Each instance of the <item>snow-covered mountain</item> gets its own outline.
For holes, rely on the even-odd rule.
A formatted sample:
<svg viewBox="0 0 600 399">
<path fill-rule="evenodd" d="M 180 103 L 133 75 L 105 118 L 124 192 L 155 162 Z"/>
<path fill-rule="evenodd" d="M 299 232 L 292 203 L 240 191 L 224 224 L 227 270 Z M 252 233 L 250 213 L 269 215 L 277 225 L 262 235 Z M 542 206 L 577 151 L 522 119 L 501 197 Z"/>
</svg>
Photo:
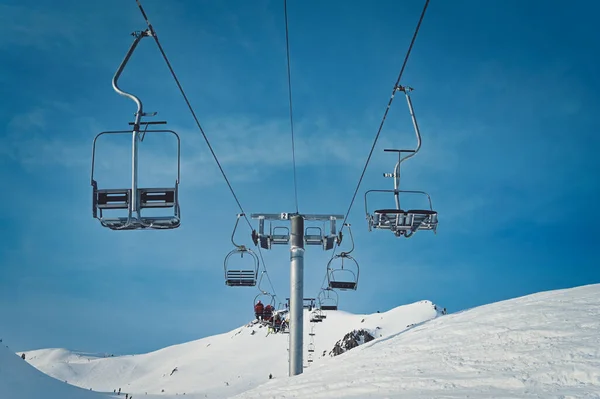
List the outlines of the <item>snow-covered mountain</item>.
<svg viewBox="0 0 600 399">
<path fill-rule="evenodd" d="M 265 327 L 244 326 L 230 332 L 140 355 L 112 357 L 95 356 L 58 349 L 48 349 L 26 352 L 27 363 L 14 354 L 0 353 L 0 398 L 70 399 L 74 396 L 48 394 L 39 396 L 11 395 L 22 387 L 35 387 L 43 378 L 67 388 L 77 389 L 83 399 L 96 393 L 75 388 L 37 373 L 37 378 L 29 377 L 33 369 L 22 370 L 28 362 L 57 379 L 95 391 L 106 391 L 112 398 L 114 389 L 122 388 L 122 395 L 133 392 L 133 398 L 149 397 L 174 398 L 184 394 L 189 398 L 412 398 L 600 398 L 600 283 L 571 289 L 544 292 L 479 307 L 441 317 L 430 301 L 424 301 L 369 315 L 355 315 L 338 311 L 328 311 L 325 321 L 318 323 L 306 323 L 304 349 L 309 350 L 309 332 L 314 331 L 314 362 L 299 376 L 287 377 L 287 334 L 268 334 Z M 334 357 L 328 355 L 337 343 L 342 347 L 352 340 L 368 341 L 360 331 L 367 331 L 374 339 Z"/>
<path fill-rule="evenodd" d="M 26 352 L 27 361 L 50 376 L 84 388 L 108 392 L 121 388 L 122 393 L 141 394 L 199 394 L 210 398 L 231 396 L 259 386 L 269 380 L 269 375 L 276 379 L 288 377 L 288 334 L 269 334 L 266 327 L 259 325 L 250 325 L 229 332 L 166 348 L 150 353 L 139 355 L 108 357 L 91 356 L 62 349 L 45 349 Z M 310 323 L 310 313 L 305 309 L 304 338 L 304 364 L 308 366 L 310 337 L 314 338 L 313 366 L 331 361 L 329 353 L 337 342 L 348 332 L 359 329 L 366 329 L 377 337 L 388 337 L 405 330 L 414 323 L 421 323 L 436 317 L 441 313 L 429 300 L 416 303 L 395 308 L 387 312 L 368 315 L 357 315 L 339 311 L 325 311 L 326 318 L 320 323 Z"/>
<path fill-rule="evenodd" d="M 46 375 L 33 367 L 25 361 L 19 356 L 12 352 L 4 345 L 0 345 L 0 398 L 7 399 L 109 399 L 108 395 L 82 389 L 57 380 Z"/>
<path fill-rule="evenodd" d="M 581 398 L 600 398 L 600 284 L 571 289 L 545 292 L 479 307 L 433 320 L 405 331 L 369 342 L 293 378 L 274 381 L 236 397 L 237 399 L 268 398 L 429 398 L 546 398 L 568 399 Z"/>
</svg>

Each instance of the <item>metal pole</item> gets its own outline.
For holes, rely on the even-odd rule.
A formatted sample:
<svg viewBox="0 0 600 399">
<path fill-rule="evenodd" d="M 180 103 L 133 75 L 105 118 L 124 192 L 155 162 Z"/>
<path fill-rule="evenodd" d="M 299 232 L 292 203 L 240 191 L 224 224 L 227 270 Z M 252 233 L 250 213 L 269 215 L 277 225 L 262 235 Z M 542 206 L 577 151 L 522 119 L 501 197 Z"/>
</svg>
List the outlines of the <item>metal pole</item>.
<svg viewBox="0 0 600 399">
<path fill-rule="evenodd" d="M 137 191 L 138 185 L 137 186 L 138 178 L 138 151 L 139 129 L 139 123 L 142 115 L 138 112 L 135 117 L 134 128 L 132 134 L 132 180 L 131 205 L 131 212 L 136 215 L 133 216 L 139 218 L 139 200 Z"/>
<path fill-rule="evenodd" d="M 143 116 L 143 106 L 141 100 L 136 96 L 120 89 L 118 85 L 118 81 L 126 65 L 141 39 L 149 35 L 149 31 L 146 31 L 138 33 L 133 33 L 135 38 L 131 46 L 124 59 L 118 68 L 112 80 L 113 89 L 119 94 L 132 100 L 136 103 L 137 107 L 132 135 L 132 189 L 130 201 L 131 205 L 130 204 L 131 213 L 137 213 L 139 218 L 139 200 L 137 192 L 138 168 L 138 143 L 141 117 Z"/>
<path fill-rule="evenodd" d="M 291 220 L 290 259 L 291 260 L 290 281 L 290 332 L 289 351 L 290 355 L 289 368 L 289 376 L 300 375 L 303 370 L 303 278 L 304 256 L 304 218 L 300 215 L 292 215 Z"/>
<path fill-rule="evenodd" d="M 410 154 L 401 160 L 404 161 L 412 157 L 418 153 L 420 149 L 421 145 L 421 137 L 419 128 L 417 122 L 412 103 L 409 93 L 405 91 L 405 94 L 410 113 L 417 139 L 417 146 L 414 151 L 414 152 Z"/>
</svg>

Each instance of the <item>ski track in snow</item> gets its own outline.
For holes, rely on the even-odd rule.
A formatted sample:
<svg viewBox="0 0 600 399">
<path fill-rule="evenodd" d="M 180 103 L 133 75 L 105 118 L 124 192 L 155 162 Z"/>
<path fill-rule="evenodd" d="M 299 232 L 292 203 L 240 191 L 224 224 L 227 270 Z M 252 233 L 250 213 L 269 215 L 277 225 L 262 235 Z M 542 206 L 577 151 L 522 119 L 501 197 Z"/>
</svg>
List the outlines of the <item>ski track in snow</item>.
<svg viewBox="0 0 600 399">
<path fill-rule="evenodd" d="M 124 393 L 132 393 L 134 398 L 179 398 L 185 393 L 186 398 L 401 398 L 561 398 L 600 398 L 600 284 L 564 290 L 551 291 L 491 304 L 440 317 L 428 300 L 395 308 L 387 312 L 361 315 L 330 311 L 322 323 L 310 323 L 305 311 L 304 362 L 307 358 L 308 333 L 314 325 L 316 350 L 313 364 L 300 375 L 288 379 L 287 349 L 288 336 L 284 334 L 267 335 L 266 327 L 245 326 L 226 333 L 166 348 L 142 355 L 104 357 L 58 349 L 48 349 L 26 352 L 27 363 L 10 353 L 17 360 L 37 374 L 36 378 L 23 377 L 13 384 L 6 381 L 6 356 L 0 356 L 0 398 L 13 397 L 4 395 L 20 383 L 33 389 L 41 378 L 79 392 L 77 398 L 124 397 Z M 333 358 L 324 355 L 348 332 L 363 328 L 369 330 L 376 339 Z M 43 389 L 43 395 L 17 395 L 18 399 L 70 399 L 76 397 L 69 393 L 48 396 Z M 54 380 L 29 366 L 27 362 L 59 380 Z M 121 387 L 122 396 L 115 396 L 112 391 Z M 111 393 L 103 396 L 88 389 Z M 67 385 L 65 380 L 86 390 Z"/>
</svg>

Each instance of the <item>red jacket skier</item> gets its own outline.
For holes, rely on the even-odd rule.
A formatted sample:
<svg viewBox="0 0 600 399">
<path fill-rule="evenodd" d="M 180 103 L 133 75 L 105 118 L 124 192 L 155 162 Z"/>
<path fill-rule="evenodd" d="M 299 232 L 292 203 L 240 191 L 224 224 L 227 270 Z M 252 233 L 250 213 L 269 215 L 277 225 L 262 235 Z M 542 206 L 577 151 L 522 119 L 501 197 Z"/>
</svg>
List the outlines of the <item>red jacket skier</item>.
<svg viewBox="0 0 600 399">
<path fill-rule="evenodd" d="M 255 315 L 255 316 L 257 320 L 261 320 L 263 316 L 264 306 L 260 300 L 258 300 L 258 301 L 254 307 Z"/>
<path fill-rule="evenodd" d="M 271 321 L 272 319 L 272 314 L 274 309 L 272 305 L 268 304 L 265 308 L 264 306 L 263 316 L 263 320 L 267 321 Z"/>
</svg>

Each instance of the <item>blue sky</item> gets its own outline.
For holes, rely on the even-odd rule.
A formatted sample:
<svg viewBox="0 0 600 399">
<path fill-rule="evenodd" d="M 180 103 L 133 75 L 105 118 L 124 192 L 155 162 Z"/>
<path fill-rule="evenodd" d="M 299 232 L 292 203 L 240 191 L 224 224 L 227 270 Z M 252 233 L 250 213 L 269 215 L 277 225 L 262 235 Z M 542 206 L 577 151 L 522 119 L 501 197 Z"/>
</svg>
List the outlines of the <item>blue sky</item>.
<svg viewBox="0 0 600 399">
<path fill-rule="evenodd" d="M 429 191 L 440 220 L 438 234 L 420 232 L 408 241 L 385 231 L 367 232 L 363 198 L 365 189 L 391 189 L 391 181 L 380 176 L 392 170 L 395 161 L 383 148 L 411 148 L 416 144 L 404 97 L 397 95 L 349 219 L 356 239 L 355 257 L 361 265 L 359 291 L 339 293 L 341 310 L 369 313 L 424 299 L 432 300 L 451 312 L 528 293 L 600 282 L 596 204 L 600 193 L 598 56 L 600 49 L 595 18 L 600 8 L 594 1 L 462 1 L 456 3 L 431 1 L 402 82 L 415 88 L 412 97 L 423 138 L 422 150 L 403 168 L 403 188 Z M 238 210 L 152 39 L 143 39 L 120 83 L 141 97 L 147 111 L 157 111 L 182 137 L 181 228 L 172 231 L 116 232 L 104 229 L 91 215 L 90 159 L 92 139 L 99 131 L 125 129 L 135 110 L 133 103 L 113 92 L 110 80 L 131 42 L 130 32 L 146 28 L 134 1 L 75 2 L 62 0 L 50 2 L 1 0 L 0 9 L 0 176 L 5 192 L 0 198 L 0 335 L 14 350 L 53 347 L 112 353 L 138 353 L 232 329 L 250 320 L 256 288 L 226 288 L 223 279 L 223 258 L 232 248 L 230 237 Z M 145 9 L 246 212 L 292 212 L 294 205 L 287 95 L 283 1 L 144 1 Z M 288 1 L 300 213 L 346 213 L 424 2 Z M 148 137 L 140 149 L 143 184 L 169 184 L 174 180 L 173 144 Z M 99 183 L 106 187 L 128 182 L 129 141 L 106 141 L 99 148 Z M 277 296 L 284 299 L 289 293 L 289 250 L 284 246 L 263 253 Z M 317 296 L 330 255 L 313 246 L 306 251 L 305 296 Z M 250 244 L 248 226 L 242 224 L 237 239 Z M 382 199 L 381 206 L 393 206 L 392 196 Z"/>
</svg>

